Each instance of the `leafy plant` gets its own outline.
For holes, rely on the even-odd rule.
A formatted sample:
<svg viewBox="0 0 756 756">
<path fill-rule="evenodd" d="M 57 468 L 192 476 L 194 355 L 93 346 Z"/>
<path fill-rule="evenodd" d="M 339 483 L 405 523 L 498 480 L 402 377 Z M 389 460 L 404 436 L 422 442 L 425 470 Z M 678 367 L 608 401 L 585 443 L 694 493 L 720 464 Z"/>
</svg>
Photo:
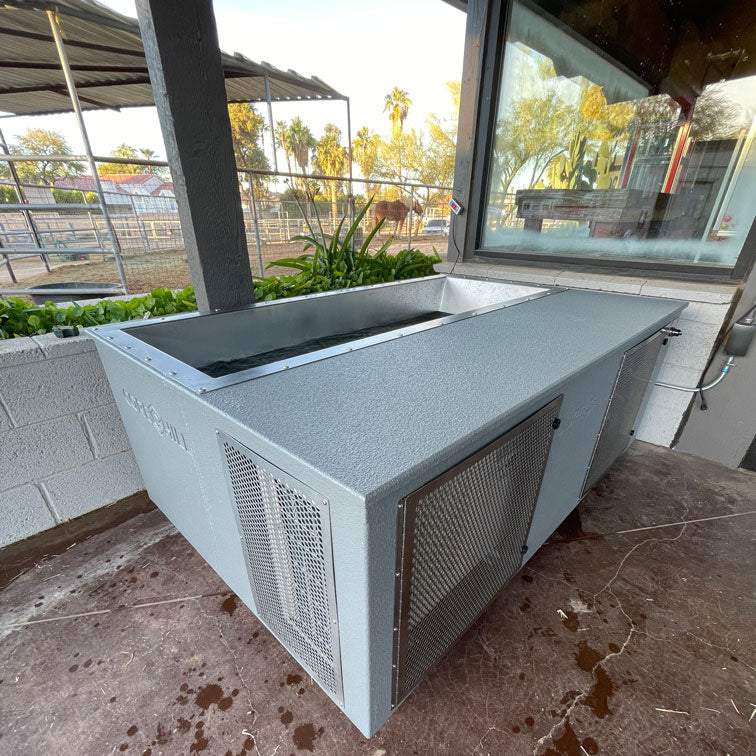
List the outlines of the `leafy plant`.
<svg viewBox="0 0 756 756">
<path fill-rule="evenodd" d="M 166 288 L 156 288 L 150 294 L 125 301 L 119 300 L 107 300 L 89 304 L 74 304 L 64 309 L 49 301 L 41 306 L 32 305 L 19 298 L 0 299 L 0 339 L 38 335 L 50 332 L 56 325 L 73 325 L 84 327 L 136 319 L 143 319 L 196 310 L 196 301 L 192 286 L 176 293 Z"/>
<path fill-rule="evenodd" d="M 432 256 L 415 249 L 405 249 L 393 256 L 387 252 L 392 239 L 386 240 L 375 254 L 370 255 L 369 246 L 383 222 L 378 223 L 356 250 L 354 243 L 356 233 L 370 205 L 371 199 L 342 235 L 346 218 L 342 219 L 334 235 L 325 234 L 316 212 L 318 232 L 307 222 L 310 233 L 295 238 L 304 242 L 304 250 L 314 250 L 299 257 L 274 261 L 271 265 L 291 267 L 299 271 L 293 275 L 254 277 L 255 301 L 266 301 L 365 285 L 369 285 L 426 276 L 435 274 L 434 265 L 442 260 L 435 249 Z M 81 327 L 155 317 L 197 310 L 194 291 L 191 286 L 177 292 L 164 288 L 155 288 L 150 294 L 127 300 L 107 300 L 89 304 L 74 304 L 64 309 L 51 302 L 36 307 L 19 298 L 0 299 L 0 339 L 38 335 L 50 332 L 57 325 L 75 325 Z"/>
</svg>

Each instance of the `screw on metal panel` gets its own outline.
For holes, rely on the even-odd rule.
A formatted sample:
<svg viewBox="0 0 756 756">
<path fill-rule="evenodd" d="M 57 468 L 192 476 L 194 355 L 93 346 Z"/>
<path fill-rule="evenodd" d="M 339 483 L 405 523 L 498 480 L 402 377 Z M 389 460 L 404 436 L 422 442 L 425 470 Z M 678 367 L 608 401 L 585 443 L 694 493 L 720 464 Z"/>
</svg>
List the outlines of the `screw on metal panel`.
<svg viewBox="0 0 756 756">
<path fill-rule="evenodd" d="M 630 430 L 629 435 L 633 436 L 635 432 L 635 430 Z"/>
<path fill-rule="evenodd" d="M 219 434 L 220 432 L 217 428 L 215 431 L 216 434 Z"/>
<path fill-rule="evenodd" d="M 177 375 L 176 374 L 176 372 L 174 371 L 168 371 L 168 375 L 173 376 Z"/>
<path fill-rule="evenodd" d="M 124 347 L 125 350 L 130 350 L 131 348 L 131 346 L 127 345 L 125 346 Z"/>
<path fill-rule="evenodd" d="M 559 428 L 561 424 L 561 420 L 560 418 L 556 418 L 552 423 L 552 428 L 555 430 Z"/>
<path fill-rule="evenodd" d="M 145 357 L 144 360 L 146 362 L 150 362 L 151 360 L 151 358 L 149 357 Z"/>
<path fill-rule="evenodd" d="M 109 340 L 113 340 L 113 336 L 109 336 L 107 337 Z"/>
<path fill-rule="evenodd" d="M 399 630 L 399 628 L 397 627 L 395 627 L 393 628 L 394 632 L 398 632 Z"/>
<path fill-rule="evenodd" d="M 400 577 L 400 572 L 396 572 L 395 575 L 396 577 Z"/>
<path fill-rule="evenodd" d="M 523 544 L 521 548 L 521 553 L 524 554 L 528 551 L 528 547 L 527 544 Z"/>
<path fill-rule="evenodd" d="M 199 393 L 205 393 L 206 391 L 206 389 L 202 387 L 201 386 L 198 390 Z"/>
<path fill-rule="evenodd" d="M 393 669 L 396 669 L 397 667 L 396 663 L 395 665 L 394 663 L 392 666 Z"/>
<path fill-rule="evenodd" d="M 399 509 L 403 508 L 403 504 L 401 503 L 399 503 L 398 506 Z"/>
</svg>

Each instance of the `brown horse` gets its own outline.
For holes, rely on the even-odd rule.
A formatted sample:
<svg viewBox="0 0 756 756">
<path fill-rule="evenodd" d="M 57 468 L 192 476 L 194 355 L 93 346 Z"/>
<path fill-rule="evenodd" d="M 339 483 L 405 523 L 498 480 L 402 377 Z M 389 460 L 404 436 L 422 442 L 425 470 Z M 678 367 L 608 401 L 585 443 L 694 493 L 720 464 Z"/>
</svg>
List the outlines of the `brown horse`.
<svg viewBox="0 0 756 756">
<path fill-rule="evenodd" d="M 384 200 L 377 202 L 374 206 L 375 224 L 383 220 L 395 222 L 395 233 L 400 234 L 408 214 L 412 211 L 419 216 L 424 212 L 417 200 L 414 201 L 414 206 L 409 199 L 400 199 L 393 201 L 388 201 Z"/>
</svg>

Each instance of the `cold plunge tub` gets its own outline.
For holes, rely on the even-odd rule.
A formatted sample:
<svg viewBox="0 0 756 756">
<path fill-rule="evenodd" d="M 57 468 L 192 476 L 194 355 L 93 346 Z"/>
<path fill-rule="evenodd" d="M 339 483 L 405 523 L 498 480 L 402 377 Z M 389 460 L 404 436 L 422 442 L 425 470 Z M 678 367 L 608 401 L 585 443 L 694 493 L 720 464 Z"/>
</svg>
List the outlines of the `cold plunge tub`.
<svg viewBox="0 0 756 756">
<path fill-rule="evenodd" d="M 678 316 L 684 304 L 638 297 L 436 276 L 427 278 L 255 305 L 241 310 L 201 316 L 195 314 L 91 329 L 151 498 L 234 591 L 266 625 L 365 735 L 372 735 L 519 568 L 546 539 L 628 444 L 667 340 L 662 329 Z"/>
</svg>

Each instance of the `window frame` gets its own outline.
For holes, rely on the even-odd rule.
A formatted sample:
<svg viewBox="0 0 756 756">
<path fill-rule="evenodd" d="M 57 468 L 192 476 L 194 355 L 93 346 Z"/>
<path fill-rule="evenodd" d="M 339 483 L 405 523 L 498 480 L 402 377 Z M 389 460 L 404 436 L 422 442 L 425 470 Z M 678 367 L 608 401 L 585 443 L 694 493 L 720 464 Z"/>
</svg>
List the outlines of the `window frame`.
<svg viewBox="0 0 756 756">
<path fill-rule="evenodd" d="M 482 238 L 486 215 L 485 210 L 492 165 L 491 156 L 501 85 L 501 78 L 512 6 L 516 0 L 469 0 L 463 82 L 477 83 L 473 106 L 475 110 L 469 151 L 457 149 L 457 173 L 465 160 L 470 161 L 460 183 L 455 180 L 455 196 L 467 201 L 466 217 L 463 222 L 462 259 L 482 258 L 495 262 L 538 263 L 546 266 L 557 265 L 574 269 L 604 269 L 608 272 L 632 272 L 654 278 L 675 277 L 705 279 L 723 282 L 737 282 L 745 279 L 756 261 L 756 218 L 752 223 L 733 267 L 674 261 L 635 260 L 616 257 L 589 257 L 521 251 L 509 251 L 482 247 Z M 628 69 L 553 17 L 550 20 L 624 71 Z M 449 247 L 449 260 L 459 259 L 456 236 L 452 232 Z M 470 45 L 471 36 L 479 40 L 480 52 L 476 61 L 472 59 L 475 54 L 474 45 Z M 536 3 L 519 0 L 544 12 Z M 461 127 L 459 137 L 464 137 Z"/>
</svg>

